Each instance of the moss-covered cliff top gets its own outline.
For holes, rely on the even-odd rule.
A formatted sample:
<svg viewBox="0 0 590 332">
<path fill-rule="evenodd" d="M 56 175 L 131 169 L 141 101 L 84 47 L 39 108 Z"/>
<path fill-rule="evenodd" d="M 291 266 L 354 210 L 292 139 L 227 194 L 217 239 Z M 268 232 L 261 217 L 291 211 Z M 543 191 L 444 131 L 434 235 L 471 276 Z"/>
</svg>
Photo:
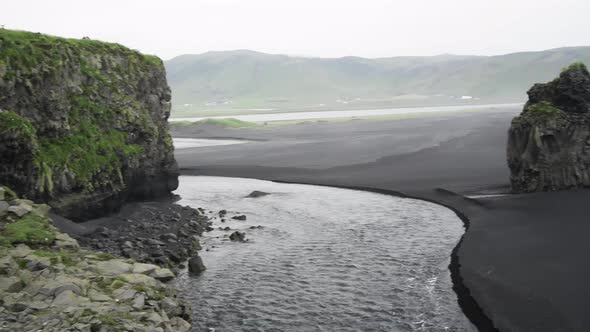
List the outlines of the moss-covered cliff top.
<svg viewBox="0 0 590 332">
<path fill-rule="evenodd" d="M 145 55 L 137 51 L 128 48 L 119 44 L 105 42 L 89 39 L 81 39 L 65 38 L 30 32 L 4 29 L 0 29 L 0 79 L 5 75 L 10 75 L 14 73 L 2 70 L 3 67 L 10 64 L 13 69 L 17 69 L 23 71 L 29 71 L 35 68 L 41 63 L 45 63 L 49 65 L 49 69 L 58 67 L 62 64 L 63 60 L 59 49 L 69 49 L 75 52 L 87 52 L 95 54 L 120 54 L 135 57 L 145 64 L 159 66 L 163 66 L 162 60 L 155 56 L 151 55 Z"/>
</svg>

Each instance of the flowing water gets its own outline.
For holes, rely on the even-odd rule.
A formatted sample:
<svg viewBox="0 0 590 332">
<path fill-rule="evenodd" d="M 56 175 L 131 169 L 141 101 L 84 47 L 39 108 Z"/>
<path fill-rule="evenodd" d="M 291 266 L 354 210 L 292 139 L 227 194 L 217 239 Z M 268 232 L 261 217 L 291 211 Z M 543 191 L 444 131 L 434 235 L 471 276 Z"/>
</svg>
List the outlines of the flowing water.
<svg viewBox="0 0 590 332">
<path fill-rule="evenodd" d="M 208 269 L 198 277 L 183 273 L 178 282 L 183 296 L 192 303 L 194 331 L 476 331 L 458 307 L 456 295 L 453 291 L 448 268 L 451 253 L 464 231 L 462 221 L 451 211 L 441 206 L 422 201 L 359 191 L 304 185 L 276 183 L 251 179 L 195 176 L 182 176 L 177 192 L 182 198 L 180 204 L 215 210 L 228 209 L 227 221 L 213 220 L 216 230 L 205 234 L 202 240 L 203 249 L 201 255 Z M 243 243 L 230 242 L 227 237 L 234 230 L 246 231 L 248 242 Z M 254 189 L 272 194 L 257 198 L 244 198 Z M 241 221 L 230 219 L 236 214 L 246 214 L 247 220 Z M 231 227 L 232 231 L 217 230 L 218 226 Z M 263 228 L 249 229 L 260 224 Z"/>
</svg>

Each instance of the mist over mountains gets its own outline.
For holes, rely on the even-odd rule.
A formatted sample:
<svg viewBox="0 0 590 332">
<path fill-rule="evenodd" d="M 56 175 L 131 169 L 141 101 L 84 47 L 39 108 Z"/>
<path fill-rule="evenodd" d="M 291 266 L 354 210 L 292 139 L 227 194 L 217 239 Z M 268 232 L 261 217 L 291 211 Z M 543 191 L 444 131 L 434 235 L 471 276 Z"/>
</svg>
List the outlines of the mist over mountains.
<svg viewBox="0 0 590 332">
<path fill-rule="evenodd" d="M 212 52 L 196 55 L 181 55 L 165 62 L 169 83 L 173 91 L 173 110 L 264 108 L 281 109 L 304 108 L 317 109 L 432 105 L 472 103 L 518 102 L 526 100 L 526 91 L 533 83 L 549 81 L 565 67 L 575 61 L 590 63 L 590 47 L 568 47 L 535 52 L 525 52 L 494 56 L 464 56 L 460 55 L 412 56 L 370 59 L 357 57 L 327 58 L 298 57 L 267 54 L 247 50 Z"/>
</svg>

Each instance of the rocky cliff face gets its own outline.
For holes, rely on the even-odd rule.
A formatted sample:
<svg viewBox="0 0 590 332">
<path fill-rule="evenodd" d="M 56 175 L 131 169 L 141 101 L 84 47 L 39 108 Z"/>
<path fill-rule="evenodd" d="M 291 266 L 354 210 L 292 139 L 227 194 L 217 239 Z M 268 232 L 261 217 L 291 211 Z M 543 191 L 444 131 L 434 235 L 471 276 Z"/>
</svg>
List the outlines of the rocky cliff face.
<svg viewBox="0 0 590 332">
<path fill-rule="evenodd" d="M 581 187 L 590 185 L 590 75 L 585 65 L 577 63 L 565 69 L 557 79 L 545 84 L 536 84 L 528 91 L 529 99 L 521 115 L 513 119 L 509 132 L 507 153 L 513 191 L 520 192 L 548 191 Z"/>
<path fill-rule="evenodd" d="M 177 187 L 178 170 L 173 154 L 173 147 L 167 126 L 171 97 L 162 62 L 156 57 L 144 55 L 119 45 L 84 39 L 80 40 L 59 38 L 40 34 L 0 29 L 0 183 L 10 186 L 26 198 L 46 201 L 59 213 L 75 219 L 84 219 L 116 209 L 125 199 L 140 199 L 166 194 Z"/>
</svg>

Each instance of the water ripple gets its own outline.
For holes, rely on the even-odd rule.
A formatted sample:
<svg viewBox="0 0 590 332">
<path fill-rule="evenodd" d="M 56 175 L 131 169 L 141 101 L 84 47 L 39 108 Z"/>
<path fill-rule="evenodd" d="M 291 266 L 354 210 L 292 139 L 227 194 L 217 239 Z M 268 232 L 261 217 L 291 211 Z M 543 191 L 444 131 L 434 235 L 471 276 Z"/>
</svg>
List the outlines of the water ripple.
<svg viewBox="0 0 590 332">
<path fill-rule="evenodd" d="M 177 192 L 184 199 L 179 203 L 210 209 L 230 209 L 230 216 L 240 211 L 248 216 L 247 221 L 229 220 L 222 224 L 218 219 L 215 226 L 225 226 L 246 231 L 250 243 L 231 243 L 224 238 L 229 232 L 213 231 L 204 236 L 203 245 L 210 251 L 202 251 L 202 257 L 209 269 L 197 278 L 182 273 L 178 283 L 185 297 L 192 303 L 194 331 L 277 331 L 475 331 L 461 312 L 452 288 L 448 267 L 450 254 L 463 232 L 462 223 L 452 211 L 432 203 L 364 192 L 323 187 L 275 183 L 257 180 L 213 177 L 181 177 L 181 185 Z M 254 199 L 243 197 L 253 190 L 270 191 L 271 195 Z M 263 225 L 263 229 L 249 230 L 254 225 Z"/>
</svg>

